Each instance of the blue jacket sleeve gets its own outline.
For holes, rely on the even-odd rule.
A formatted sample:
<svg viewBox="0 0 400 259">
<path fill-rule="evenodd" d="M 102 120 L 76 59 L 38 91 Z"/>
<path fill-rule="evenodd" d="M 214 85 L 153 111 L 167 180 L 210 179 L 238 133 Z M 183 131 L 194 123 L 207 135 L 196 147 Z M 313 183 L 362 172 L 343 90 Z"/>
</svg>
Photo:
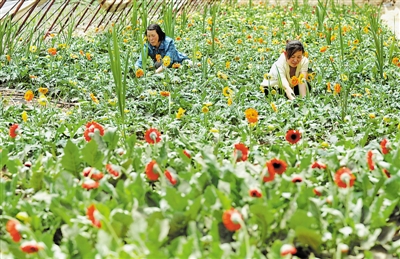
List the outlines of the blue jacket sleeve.
<svg viewBox="0 0 400 259">
<path fill-rule="evenodd" d="M 171 66 L 174 63 L 179 62 L 180 64 L 181 60 L 179 58 L 177 49 L 176 48 L 173 40 L 171 40 L 167 47 L 166 51 L 165 56 L 169 56 L 171 60 Z"/>
</svg>

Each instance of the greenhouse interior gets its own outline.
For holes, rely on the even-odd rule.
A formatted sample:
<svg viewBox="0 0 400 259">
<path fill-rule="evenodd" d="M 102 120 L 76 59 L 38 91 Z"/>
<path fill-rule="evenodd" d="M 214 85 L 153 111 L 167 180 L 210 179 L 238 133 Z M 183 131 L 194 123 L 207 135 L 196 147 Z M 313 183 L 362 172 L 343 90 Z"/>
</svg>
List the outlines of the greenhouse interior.
<svg viewBox="0 0 400 259">
<path fill-rule="evenodd" d="M 273 259 L 277 258 L 352 259 L 400 259 L 400 1 L 390 0 L 136 0 L 26 0 L 0 0 L 0 259 L 7 259 L 129 259 L 133 258 L 164 259 Z"/>
</svg>

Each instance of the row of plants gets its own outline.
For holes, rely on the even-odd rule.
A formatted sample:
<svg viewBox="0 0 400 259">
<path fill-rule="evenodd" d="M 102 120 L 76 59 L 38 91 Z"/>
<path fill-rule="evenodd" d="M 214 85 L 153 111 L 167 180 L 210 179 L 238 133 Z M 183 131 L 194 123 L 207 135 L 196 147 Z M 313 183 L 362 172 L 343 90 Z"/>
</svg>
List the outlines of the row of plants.
<svg viewBox="0 0 400 259">
<path fill-rule="evenodd" d="M 132 14 L 130 21 L 106 29 L 96 28 L 83 38 L 71 33 L 30 38 L 2 46 L 0 78 L 5 89 L 23 91 L 25 100 L 17 102 L 7 96 L 1 96 L 0 140 L 1 192 L 0 199 L 1 255 L 5 258 L 342 258 L 361 255 L 372 259 L 376 249 L 396 257 L 400 255 L 399 218 L 400 125 L 397 83 L 400 73 L 400 41 L 379 21 L 379 10 L 371 6 L 340 6 L 320 1 L 317 6 L 294 4 L 286 6 L 258 4 L 207 7 L 202 13 L 185 14 L 177 17 L 167 7 L 161 20 L 147 21 L 144 8 Z M 271 66 L 283 50 L 287 39 L 300 39 L 305 46 L 312 70 L 306 79 L 313 88 L 307 97 L 289 102 L 278 89 L 266 97 L 259 86 Z M 156 21 L 174 38 L 177 48 L 191 57 L 194 66 L 183 65 L 155 74 L 150 61 L 140 70 L 133 66 L 142 49 L 144 25 Z M 72 108 L 58 106 L 62 102 L 71 104 Z"/>
</svg>

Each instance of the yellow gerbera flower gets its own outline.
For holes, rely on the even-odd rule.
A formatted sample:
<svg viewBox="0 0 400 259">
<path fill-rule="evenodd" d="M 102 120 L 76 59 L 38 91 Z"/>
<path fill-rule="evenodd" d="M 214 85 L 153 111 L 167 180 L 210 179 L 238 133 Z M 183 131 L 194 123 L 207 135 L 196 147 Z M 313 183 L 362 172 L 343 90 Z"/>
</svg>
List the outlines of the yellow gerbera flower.
<svg viewBox="0 0 400 259">
<path fill-rule="evenodd" d="M 223 95 L 227 97 L 230 97 L 233 93 L 233 91 L 228 87 L 224 87 L 223 90 Z"/>
</svg>

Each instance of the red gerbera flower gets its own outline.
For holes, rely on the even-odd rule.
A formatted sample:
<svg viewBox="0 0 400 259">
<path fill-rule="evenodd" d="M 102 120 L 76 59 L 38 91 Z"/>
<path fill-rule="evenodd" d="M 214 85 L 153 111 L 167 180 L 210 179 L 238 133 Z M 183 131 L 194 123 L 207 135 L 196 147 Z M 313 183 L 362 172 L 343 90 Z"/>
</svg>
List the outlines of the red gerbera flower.
<svg viewBox="0 0 400 259">
<path fill-rule="evenodd" d="M 100 228 L 101 228 L 101 223 L 97 218 L 96 220 L 95 214 L 97 211 L 94 204 L 90 205 L 87 209 L 87 216 L 88 218 L 92 223 L 95 227 Z"/>
<path fill-rule="evenodd" d="M 269 174 L 270 173 L 283 174 L 286 170 L 287 169 L 287 165 L 285 161 L 278 159 L 274 158 L 266 162 L 266 165 L 268 169 Z"/>
<path fill-rule="evenodd" d="M 168 170 L 165 170 L 164 174 L 171 184 L 174 185 L 178 182 L 177 181 Z"/>
<path fill-rule="evenodd" d="M 343 188 L 353 187 L 356 177 L 352 174 L 351 170 L 345 167 L 343 167 L 336 171 L 336 173 L 334 177 L 334 180 L 338 187 Z"/>
<path fill-rule="evenodd" d="M 315 161 L 311 166 L 312 169 L 318 168 L 319 169 L 326 169 L 327 167 L 325 164 L 317 161 Z"/>
<path fill-rule="evenodd" d="M 374 170 L 374 163 L 372 159 L 373 155 L 373 153 L 370 149 L 370 151 L 368 151 L 367 156 L 367 160 L 368 166 L 370 170 Z"/>
<path fill-rule="evenodd" d="M 12 238 L 14 242 L 18 242 L 21 240 L 21 236 L 18 229 L 19 229 L 21 225 L 19 221 L 14 219 L 10 219 L 6 224 L 6 230 L 10 235 Z"/>
<path fill-rule="evenodd" d="M 234 145 L 234 155 L 236 159 L 237 162 L 244 161 L 246 161 L 248 157 L 248 149 L 243 143 L 239 143 Z"/>
<path fill-rule="evenodd" d="M 265 175 L 263 178 L 263 182 L 270 182 L 274 180 L 275 176 L 275 170 L 272 170 L 272 171 L 268 169 L 268 167 L 265 169 L 264 169 L 268 175 Z"/>
<path fill-rule="evenodd" d="M 301 136 L 301 135 L 300 131 L 294 130 L 288 130 L 285 137 L 287 141 L 291 144 L 296 144 L 299 140 L 300 142 Z"/>
<path fill-rule="evenodd" d="M 183 150 L 183 154 L 189 158 L 190 160 L 191 156 L 191 155 L 189 151 L 187 150 Z"/>
<path fill-rule="evenodd" d="M 35 242 L 37 241 L 25 241 L 27 242 L 23 242 L 20 247 L 21 251 L 22 251 L 29 254 L 36 253 L 40 250 L 44 249 L 44 246 L 40 243 Z"/>
<path fill-rule="evenodd" d="M 104 130 L 103 126 L 98 123 L 94 121 L 90 122 L 89 121 L 86 125 L 86 128 L 84 132 L 84 136 L 85 140 L 89 142 L 91 140 L 91 136 L 97 129 L 99 132 L 100 136 L 103 136 L 104 134 Z"/>
<path fill-rule="evenodd" d="M 255 197 L 258 198 L 262 197 L 262 193 L 257 189 L 250 189 L 249 194 L 251 197 Z"/>
<path fill-rule="evenodd" d="M 388 140 L 385 138 L 380 142 L 380 144 L 382 151 L 382 152 L 384 155 L 389 153 L 390 149 L 388 148 L 387 147 Z"/>
<path fill-rule="evenodd" d="M 150 144 L 154 144 L 157 143 L 161 141 L 161 135 L 160 133 L 157 129 L 153 128 L 149 128 L 145 133 L 145 138 L 146 142 Z"/>
<path fill-rule="evenodd" d="M 293 245 L 289 244 L 284 244 L 281 248 L 280 250 L 281 256 L 289 255 L 289 254 L 293 255 L 297 253 L 297 250 Z"/>
<path fill-rule="evenodd" d="M 111 164 L 107 164 L 106 167 L 107 172 L 114 176 L 115 177 L 119 177 L 120 175 L 120 168 L 116 166 Z"/>
<path fill-rule="evenodd" d="M 300 183 L 304 180 L 303 179 L 300 175 L 293 175 L 292 180 L 290 180 L 294 183 Z"/>
<path fill-rule="evenodd" d="M 160 174 L 158 166 L 155 160 L 153 160 L 147 164 L 145 171 L 147 176 L 150 181 L 157 181 L 160 176 Z"/>
<path fill-rule="evenodd" d="M 104 174 L 95 168 L 90 167 L 86 167 L 83 171 L 83 176 L 85 177 L 89 177 L 94 180 L 97 181 L 101 180 L 104 176 Z"/>
<path fill-rule="evenodd" d="M 313 190 L 314 194 L 318 196 L 321 196 L 323 191 L 323 188 L 321 187 L 315 187 Z"/>
<path fill-rule="evenodd" d="M 17 130 L 19 126 L 18 124 L 14 124 L 10 126 L 9 130 L 9 134 L 11 138 L 16 138 L 17 134 Z"/>
<path fill-rule="evenodd" d="M 382 171 L 385 175 L 387 178 L 391 178 L 391 176 L 388 170 L 386 169 L 382 169 Z"/>
<path fill-rule="evenodd" d="M 98 188 L 99 186 L 99 182 L 95 181 L 91 179 L 85 179 L 83 183 L 82 184 L 82 188 L 89 190 Z"/>
<path fill-rule="evenodd" d="M 229 210 L 224 211 L 223 215 L 222 216 L 222 221 L 225 227 L 230 231 L 235 231 L 240 229 L 241 227 L 240 223 L 239 222 L 240 218 L 244 219 L 243 218 L 242 216 L 236 209 L 232 208 Z"/>
</svg>

